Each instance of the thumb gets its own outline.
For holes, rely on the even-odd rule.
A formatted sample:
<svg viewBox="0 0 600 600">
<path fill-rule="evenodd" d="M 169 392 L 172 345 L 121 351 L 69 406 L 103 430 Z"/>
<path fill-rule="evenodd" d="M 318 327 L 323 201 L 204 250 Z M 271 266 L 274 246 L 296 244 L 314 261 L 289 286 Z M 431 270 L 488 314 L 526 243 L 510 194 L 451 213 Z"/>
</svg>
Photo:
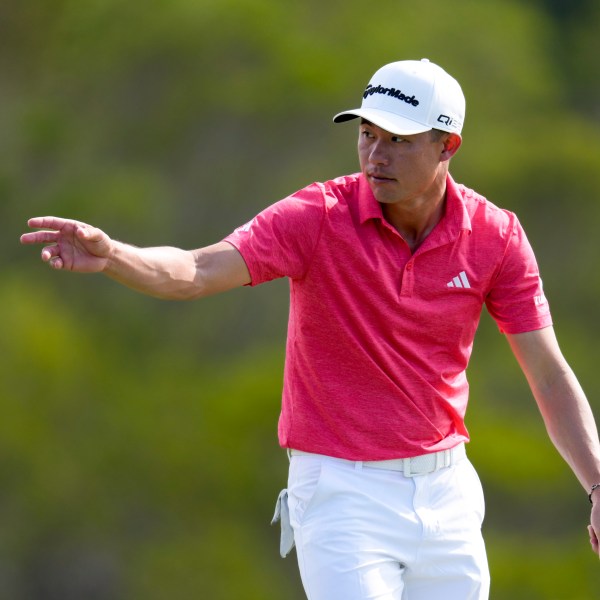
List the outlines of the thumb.
<svg viewBox="0 0 600 600">
<path fill-rule="evenodd" d="M 599 541 L 596 533 L 592 525 L 588 525 L 588 531 L 591 545 L 594 551 L 597 552 L 599 551 Z"/>
<path fill-rule="evenodd" d="M 78 225 L 76 230 L 76 234 L 80 239 L 84 239 L 88 241 L 99 241 L 102 237 L 102 231 L 96 228 L 86 225 Z"/>
<path fill-rule="evenodd" d="M 107 257 L 111 250 L 112 241 L 104 231 L 98 228 L 83 224 L 80 224 L 75 231 L 76 238 L 81 242 L 87 252 L 98 257 Z"/>
</svg>

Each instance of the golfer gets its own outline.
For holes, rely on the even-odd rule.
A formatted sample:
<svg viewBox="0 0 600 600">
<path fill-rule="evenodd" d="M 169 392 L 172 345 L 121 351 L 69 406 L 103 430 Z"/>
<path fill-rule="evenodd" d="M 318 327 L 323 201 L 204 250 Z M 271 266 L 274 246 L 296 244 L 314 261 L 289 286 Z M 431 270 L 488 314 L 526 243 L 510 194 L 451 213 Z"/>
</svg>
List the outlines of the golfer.
<svg viewBox="0 0 600 600">
<path fill-rule="evenodd" d="M 488 598 L 489 574 L 481 528 L 485 506 L 480 482 L 464 450 L 469 437 L 464 421 L 468 397 L 467 368 L 482 308 L 486 307 L 510 345 L 528 381 L 554 445 L 573 470 L 592 503 L 589 536 L 596 553 L 600 528 L 600 446 L 595 422 L 585 395 L 559 349 L 533 251 L 516 216 L 452 179 L 448 165 L 461 145 L 466 102 L 458 82 L 438 66 L 425 59 L 394 62 L 378 69 L 362 93 L 361 107 L 335 115 L 334 122 L 357 119 L 360 172 L 309 186 L 272 205 L 218 243 L 191 251 L 169 247 L 139 248 L 113 240 L 101 230 L 77 221 L 52 217 L 32 218 L 21 242 L 44 244 L 41 256 L 52 268 L 82 272 L 100 272 L 142 293 L 166 299 L 194 299 L 287 276 L 290 283 L 290 307 L 279 440 L 291 457 L 288 485 L 278 498 L 275 519 L 282 518 L 281 554 L 286 555 L 295 543 L 302 581 L 309 600 L 463 600 Z"/>
</svg>

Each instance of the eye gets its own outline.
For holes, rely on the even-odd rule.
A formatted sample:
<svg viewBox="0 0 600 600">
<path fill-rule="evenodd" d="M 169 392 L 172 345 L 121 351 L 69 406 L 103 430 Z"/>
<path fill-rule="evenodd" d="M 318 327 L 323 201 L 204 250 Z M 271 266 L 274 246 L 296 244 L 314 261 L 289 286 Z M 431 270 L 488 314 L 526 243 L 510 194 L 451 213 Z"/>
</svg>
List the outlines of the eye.
<svg viewBox="0 0 600 600">
<path fill-rule="evenodd" d="M 406 138 L 399 136 L 393 136 L 391 139 L 392 142 L 395 143 L 407 142 L 408 141 Z"/>
<path fill-rule="evenodd" d="M 364 129 L 360 131 L 362 137 L 369 138 L 373 137 L 373 135 L 371 131 L 367 129 Z"/>
</svg>

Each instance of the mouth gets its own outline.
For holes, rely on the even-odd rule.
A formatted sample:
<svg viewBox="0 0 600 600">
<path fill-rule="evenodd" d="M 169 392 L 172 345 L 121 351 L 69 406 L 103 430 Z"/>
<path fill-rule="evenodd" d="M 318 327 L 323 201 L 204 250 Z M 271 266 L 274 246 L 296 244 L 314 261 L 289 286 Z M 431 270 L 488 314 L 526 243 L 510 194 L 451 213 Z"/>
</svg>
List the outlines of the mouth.
<svg viewBox="0 0 600 600">
<path fill-rule="evenodd" d="M 367 174 L 369 179 L 373 182 L 376 183 L 388 183 L 393 182 L 396 180 L 395 179 L 388 177 L 381 173 L 377 172 L 371 172 Z"/>
</svg>

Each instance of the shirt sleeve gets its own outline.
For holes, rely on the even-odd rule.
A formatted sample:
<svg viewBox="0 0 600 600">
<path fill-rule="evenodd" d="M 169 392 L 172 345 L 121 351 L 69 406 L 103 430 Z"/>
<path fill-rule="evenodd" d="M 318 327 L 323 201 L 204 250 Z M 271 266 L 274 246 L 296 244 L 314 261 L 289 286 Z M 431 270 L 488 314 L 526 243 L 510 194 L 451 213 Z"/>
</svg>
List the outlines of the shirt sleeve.
<svg viewBox="0 0 600 600">
<path fill-rule="evenodd" d="M 246 263 L 251 277 L 252 286 L 278 278 L 287 277 L 294 279 L 301 279 L 309 268 L 320 234 L 325 214 L 325 199 L 321 184 L 314 184 L 270 206 L 254 217 L 251 221 L 240 227 L 224 239 L 239 251 Z"/>
<path fill-rule="evenodd" d="M 487 309 L 496 322 L 501 332 L 511 334 L 533 331 L 552 325 L 549 305 L 543 291 L 543 287 L 534 253 L 523 229 L 515 215 L 511 215 L 512 219 L 508 227 L 508 238 L 506 248 L 495 279 L 486 299 Z"/>
</svg>

